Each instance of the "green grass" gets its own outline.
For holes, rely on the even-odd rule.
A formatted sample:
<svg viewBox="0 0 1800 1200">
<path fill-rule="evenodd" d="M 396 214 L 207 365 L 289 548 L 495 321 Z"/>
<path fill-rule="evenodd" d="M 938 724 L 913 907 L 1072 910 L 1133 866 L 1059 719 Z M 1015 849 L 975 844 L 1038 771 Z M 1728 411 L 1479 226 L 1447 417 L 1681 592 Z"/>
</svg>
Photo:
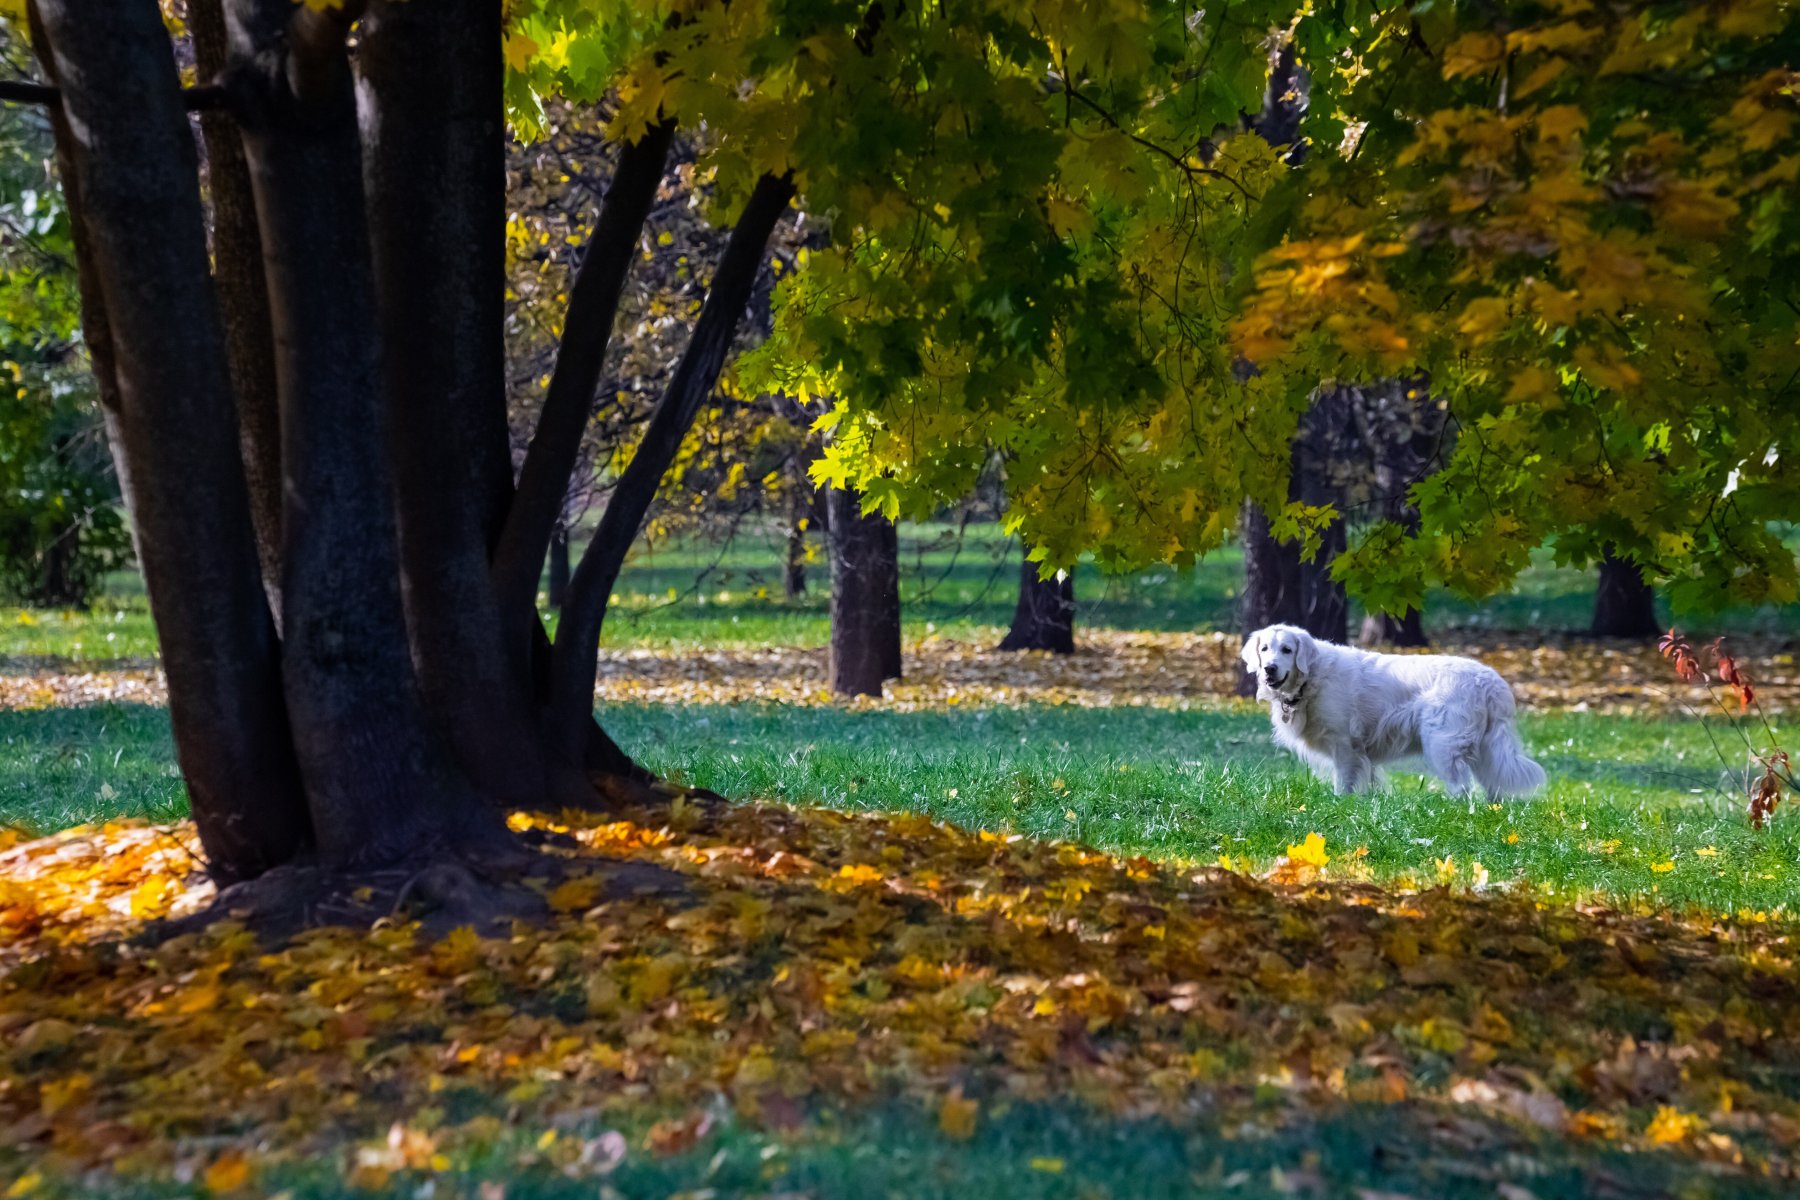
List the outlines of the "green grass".
<svg viewBox="0 0 1800 1200">
<path fill-rule="evenodd" d="M 931 1113 L 897 1103 L 848 1113 L 821 1111 L 795 1133 L 766 1132 L 727 1116 L 692 1150 L 662 1158 L 644 1152 L 639 1136 L 628 1136 L 626 1156 L 600 1181 L 563 1172 L 535 1129 L 509 1129 L 479 1151 L 452 1155 L 447 1171 L 399 1171 L 382 1187 L 355 1191 L 362 1197 L 478 1196 L 483 1182 L 502 1181 L 507 1200 L 587 1200 L 595 1196 L 810 1196 L 962 1200 L 969 1196 L 1040 1200 L 1135 1200 L 1218 1195 L 1260 1200 L 1297 1195 L 1366 1200 L 1373 1194 L 1460 1200 L 1488 1200 L 1507 1182 L 1545 1200 L 1578 1200 L 1599 1194 L 1631 1200 L 1677 1195 L 1694 1200 L 1779 1196 L 1779 1185 L 1740 1175 L 1711 1179 L 1674 1154 L 1625 1154 L 1598 1144 L 1539 1136 L 1461 1111 L 1445 1115 L 1427 1106 L 1374 1109 L 1346 1104 L 1297 1123 L 1224 1127 L 1203 1113 L 1189 1124 L 1109 1116 L 1065 1105 L 1000 1105 L 990 1107 L 970 1140 L 953 1142 L 940 1134 Z M 328 1160 L 274 1169 L 252 1185 L 254 1194 L 280 1193 L 296 1200 L 333 1200 L 346 1194 L 341 1164 Z M 89 1180 L 49 1182 L 31 1195 L 59 1200 L 97 1195 L 132 1200 L 208 1194 L 203 1187 Z M 648 1120 L 623 1121 L 623 1131 L 638 1135 Z M 574 1131 L 575 1138 L 595 1137 L 604 1125 Z"/>
<path fill-rule="evenodd" d="M 794 603 L 781 596 L 782 542 L 772 529 L 749 525 L 723 547 L 695 540 L 640 548 L 621 579 L 608 620 L 605 642 L 614 648 L 711 645 L 823 645 L 828 639 L 827 572 L 822 558 L 809 567 L 810 593 Z M 979 628 L 1009 623 L 1016 597 L 1019 546 L 993 525 L 905 525 L 901 535 L 903 615 L 909 635 L 931 632 L 966 638 Z M 1186 571 L 1158 567 L 1130 575 L 1104 576 L 1090 567 L 1078 574 L 1078 627 L 1174 631 L 1231 628 L 1242 575 L 1241 553 L 1228 546 Z M 50 659 L 89 667 L 152 657 L 157 644 L 139 576 L 123 572 L 112 577 L 91 611 L 38 612 L 0 607 L 0 670 L 28 669 Z M 1475 603 L 1438 590 L 1426 602 L 1428 629 L 1584 630 L 1592 615 L 1594 573 L 1555 567 L 1541 552 L 1510 594 Z M 1713 632 L 1780 633 L 1800 627 L 1800 606 L 1751 608 L 1683 622 Z"/>
<path fill-rule="evenodd" d="M 1478 862 L 1492 884 L 1522 882 L 1565 898 L 1590 894 L 1653 905 L 1792 915 L 1800 895 L 1800 823 L 1784 810 L 1764 832 L 1749 830 L 1739 802 L 1718 794 L 1724 772 L 1702 730 L 1689 721 L 1586 714 L 1527 716 L 1522 731 L 1553 780 L 1543 799 L 1500 807 L 1452 799 L 1419 776 L 1397 775 L 1390 790 L 1363 797 L 1338 797 L 1271 746 L 1266 715 L 1247 707 L 1189 712 L 1037 706 L 910 713 L 768 706 L 699 707 L 615 706 L 604 713 L 610 730 L 651 768 L 728 795 L 858 810 L 923 812 L 967 827 L 1081 841 L 1110 851 L 1209 864 L 1225 854 L 1261 869 L 1311 832 L 1321 832 L 1335 857 L 1368 847 L 1364 862 L 1377 878 L 1433 884 L 1446 857 L 1459 884 L 1469 884 Z M 128 704 L 0 713 L 0 820 L 38 833 L 113 815 L 172 818 L 186 807 L 162 711 Z"/>
</svg>

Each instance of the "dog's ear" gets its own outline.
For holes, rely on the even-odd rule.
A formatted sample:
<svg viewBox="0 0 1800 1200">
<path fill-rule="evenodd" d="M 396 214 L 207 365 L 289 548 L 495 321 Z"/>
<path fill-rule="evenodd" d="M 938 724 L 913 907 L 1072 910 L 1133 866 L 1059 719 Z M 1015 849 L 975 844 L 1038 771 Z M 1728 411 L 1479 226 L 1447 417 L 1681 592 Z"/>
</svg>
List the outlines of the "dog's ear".
<svg viewBox="0 0 1800 1200">
<path fill-rule="evenodd" d="M 1260 669 L 1260 657 L 1257 648 L 1258 633 L 1253 633 L 1245 641 L 1240 651 L 1240 658 L 1248 671 L 1254 673 Z"/>
<path fill-rule="evenodd" d="M 1317 649 L 1315 640 L 1309 633 L 1299 632 L 1296 637 L 1295 667 L 1302 672 L 1309 672 L 1313 669 L 1317 656 Z"/>
</svg>

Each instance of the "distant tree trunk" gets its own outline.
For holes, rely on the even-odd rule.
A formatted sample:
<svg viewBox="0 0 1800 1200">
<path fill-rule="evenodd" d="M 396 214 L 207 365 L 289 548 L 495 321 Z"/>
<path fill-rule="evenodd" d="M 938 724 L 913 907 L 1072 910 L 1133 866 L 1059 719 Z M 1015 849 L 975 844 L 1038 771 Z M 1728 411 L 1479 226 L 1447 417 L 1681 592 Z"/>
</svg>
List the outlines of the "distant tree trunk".
<svg viewBox="0 0 1800 1200">
<path fill-rule="evenodd" d="M 1347 545 L 1346 527 L 1340 519 L 1323 532 L 1318 552 L 1309 560 L 1303 560 L 1300 542 L 1282 543 L 1273 538 L 1267 516 L 1254 504 L 1245 505 L 1239 531 L 1245 562 L 1245 583 L 1238 609 L 1239 630 L 1245 634 L 1274 623 L 1298 625 L 1316 637 L 1341 643 L 1348 639 L 1348 597 L 1342 584 L 1330 578 L 1330 565 Z M 1321 393 L 1303 419 L 1290 453 L 1289 499 L 1317 505 L 1339 501 L 1331 467 L 1331 448 L 1342 421 L 1344 404 L 1334 393 Z M 1254 695 L 1255 679 L 1240 669 L 1237 688 L 1240 695 Z"/>
<path fill-rule="evenodd" d="M 1648 638 L 1657 636 L 1661 631 L 1655 610 L 1653 589 L 1644 579 L 1638 566 L 1629 560 L 1616 556 L 1609 550 L 1599 565 L 1599 579 L 1590 634 L 1597 637 Z"/>
<path fill-rule="evenodd" d="M 832 588 L 829 669 L 832 690 L 839 695 L 881 695 L 883 681 L 901 677 L 901 645 L 897 531 L 892 522 L 879 514 L 862 515 L 860 493 L 834 488 L 828 491 Z"/>
<path fill-rule="evenodd" d="M 1370 614 L 1365 617 L 1358 640 L 1365 645 L 1383 644 L 1403 647 L 1424 647 L 1430 644 L 1422 626 L 1422 615 L 1419 610 L 1409 607 L 1403 616 L 1397 617 L 1390 614 Z"/>
<path fill-rule="evenodd" d="M 1010 629 L 997 648 L 1003 651 L 1026 650 L 1043 650 L 1070 655 L 1074 649 L 1075 594 L 1072 571 L 1040 580 L 1037 564 L 1027 559 L 1022 562 L 1018 600 Z"/>
<path fill-rule="evenodd" d="M 812 505 L 804 490 L 794 488 L 789 497 L 784 567 L 784 592 L 789 601 L 798 599 L 806 594 L 807 584 L 805 565 L 805 527 Z"/>
<path fill-rule="evenodd" d="M 551 609 L 558 610 L 562 608 L 569 584 L 571 570 L 568 531 L 565 526 L 558 525 L 552 532 L 549 550 L 548 585 L 548 602 Z"/>
</svg>

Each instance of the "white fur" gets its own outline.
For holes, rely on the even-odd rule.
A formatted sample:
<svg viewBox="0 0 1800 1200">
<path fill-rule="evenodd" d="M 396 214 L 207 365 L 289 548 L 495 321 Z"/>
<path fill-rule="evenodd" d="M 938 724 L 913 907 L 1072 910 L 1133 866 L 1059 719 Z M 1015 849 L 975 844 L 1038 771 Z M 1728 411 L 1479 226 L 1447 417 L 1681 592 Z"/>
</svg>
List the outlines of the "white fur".
<svg viewBox="0 0 1800 1200">
<path fill-rule="evenodd" d="M 1544 769 L 1527 755 L 1514 727 L 1515 703 L 1510 687 L 1494 670 L 1474 660 L 1454 656 L 1381 654 L 1323 641 L 1292 625 L 1272 625 L 1251 634 L 1240 655 L 1257 680 L 1258 698 L 1269 700 L 1276 743 L 1294 752 L 1342 795 L 1379 783 L 1383 764 L 1417 756 L 1452 794 L 1465 795 L 1478 783 L 1490 798 L 1528 796 L 1545 785 Z"/>
</svg>

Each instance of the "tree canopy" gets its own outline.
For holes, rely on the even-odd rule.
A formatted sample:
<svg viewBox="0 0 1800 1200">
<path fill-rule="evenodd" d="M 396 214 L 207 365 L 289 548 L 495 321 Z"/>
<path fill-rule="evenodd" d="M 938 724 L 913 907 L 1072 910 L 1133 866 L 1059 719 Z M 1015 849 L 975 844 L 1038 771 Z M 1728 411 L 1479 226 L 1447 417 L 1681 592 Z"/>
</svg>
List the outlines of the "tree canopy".
<svg viewBox="0 0 1800 1200">
<path fill-rule="evenodd" d="M 749 386 L 832 400 L 821 480 L 855 483 L 889 514 L 919 513 L 969 488 L 989 448 L 1007 454 L 1014 518 L 1049 568 L 1090 550 L 1107 566 L 1192 558 L 1227 538 L 1245 495 L 1269 507 L 1281 533 L 1310 534 L 1334 514 L 1286 500 L 1286 449 L 1309 393 L 1323 382 L 1425 372 L 1455 418 L 1449 468 L 1419 485 L 1420 529 L 1374 524 L 1337 571 L 1379 607 L 1415 606 L 1433 581 L 1477 594 L 1502 587 L 1546 540 L 1567 560 L 1594 561 L 1609 543 L 1674 584 L 1677 602 L 1704 606 L 1792 597 L 1796 570 L 1770 525 L 1791 510 L 1795 305 L 1787 290 L 1795 169 L 1794 16 L 1776 0 L 1703 6 L 1676 3 L 1399 6 L 1257 4 L 1208 9 L 1120 0 L 1111 4 L 673 5 L 601 15 L 548 2 L 515 15 L 509 39 L 515 121 L 533 129 L 532 88 L 591 98 L 617 86 L 612 131 L 632 138 L 660 112 L 706 131 L 696 166 L 728 211 L 761 173 L 793 172 L 804 208 L 829 216 L 834 240 L 780 289 L 775 335 L 739 372 Z M 1283 43 L 1306 72 L 1302 155 L 1244 134 Z"/>
</svg>

